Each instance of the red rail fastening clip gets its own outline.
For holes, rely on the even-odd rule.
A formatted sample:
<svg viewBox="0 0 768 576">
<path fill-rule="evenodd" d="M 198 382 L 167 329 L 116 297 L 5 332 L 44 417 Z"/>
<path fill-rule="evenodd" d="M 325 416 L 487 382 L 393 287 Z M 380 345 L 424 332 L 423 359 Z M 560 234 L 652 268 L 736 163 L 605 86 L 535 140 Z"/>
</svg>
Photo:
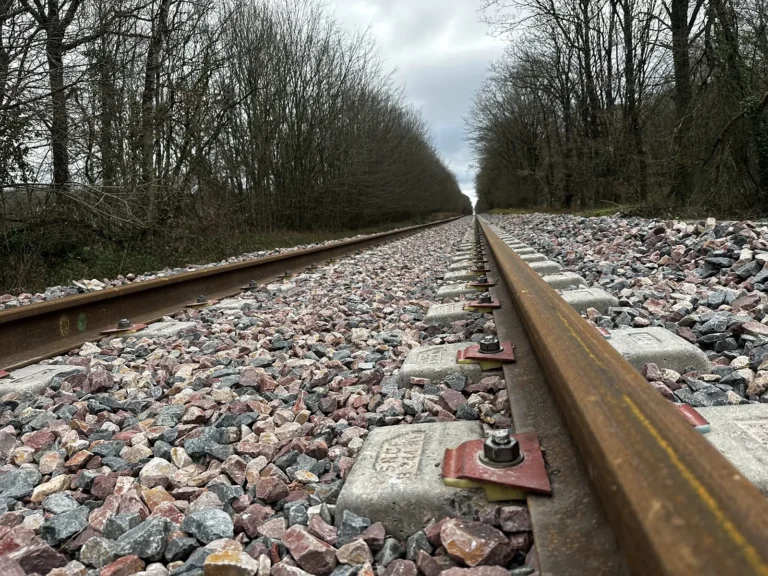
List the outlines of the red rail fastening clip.
<svg viewBox="0 0 768 576">
<path fill-rule="evenodd" d="M 485 444 L 489 441 L 481 439 L 464 442 L 454 449 L 447 449 L 444 454 L 442 473 L 445 485 L 457 487 L 483 487 L 490 502 L 524 497 L 521 492 L 532 492 L 547 495 L 551 494 L 551 488 L 539 442 L 536 433 L 521 433 L 508 436 L 519 446 L 520 457 L 516 461 L 506 465 L 489 462 L 485 455 Z M 469 481 L 468 485 L 456 481 Z"/>
<path fill-rule="evenodd" d="M 484 291 L 491 287 L 495 287 L 496 283 L 488 281 L 487 277 L 484 280 L 481 276 L 477 281 L 471 282 L 467 284 L 468 287 L 473 288 L 479 291 Z"/>
<path fill-rule="evenodd" d="M 462 350 L 457 350 L 457 363 L 464 364 L 479 363 L 482 370 L 489 370 L 501 368 L 503 364 L 515 362 L 514 346 L 509 342 L 499 342 L 494 336 L 490 336 L 483 339 L 481 343 L 472 345 Z"/>
<path fill-rule="evenodd" d="M 488 301 L 478 300 L 474 300 L 466 303 L 464 308 L 466 311 L 481 312 L 488 312 L 492 310 L 501 308 L 501 304 L 498 299 L 493 299 Z"/>
<path fill-rule="evenodd" d="M 0 379 L 5 378 L 10 376 L 11 375 L 7 372 L 3 370 L 0 370 Z"/>
<path fill-rule="evenodd" d="M 687 404 L 675 404 L 675 405 L 684 418 L 693 426 L 695 430 L 703 434 L 707 433 L 711 431 L 710 423 L 699 413 L 694 408 Z"/>
</svg>

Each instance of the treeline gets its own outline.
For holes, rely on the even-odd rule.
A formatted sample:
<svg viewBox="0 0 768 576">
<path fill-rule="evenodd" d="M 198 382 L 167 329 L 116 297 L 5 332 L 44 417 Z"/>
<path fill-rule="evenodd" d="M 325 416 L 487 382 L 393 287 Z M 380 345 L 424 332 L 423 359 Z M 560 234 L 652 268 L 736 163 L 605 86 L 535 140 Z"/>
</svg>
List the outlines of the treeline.
<svg viewBox="0 0 768 576">
<path fill-rule="evenodd" d="M 23 272 L 23 263 L 79 247 L 94 237 L 135 247 L 139 241 L 166 235 L 221 235 L 278 230 L 347 230 L 422 217 L 438 212 L 472 212 L 468 201 L 437 154 L 425 124 L 384 72 L 368 35 L 344 31 L 318 2 L 309 0 L 0 0 L 0 199 L 2 244 L 0 254 Z"/>
<path fill-rule="evenodd" d="M 726 212 L 746 210 L 766 212 L 768 186 L 768 5 L 758 0 L 482 0 L 486 17 L 495 32 L 510 36 L 509 48 L 476 96 L 468 123 L 478 165 L 477 186 L 479 211 L 502 207 L 605 207 L 619 203 L 705 207 Z"/>
</svg>

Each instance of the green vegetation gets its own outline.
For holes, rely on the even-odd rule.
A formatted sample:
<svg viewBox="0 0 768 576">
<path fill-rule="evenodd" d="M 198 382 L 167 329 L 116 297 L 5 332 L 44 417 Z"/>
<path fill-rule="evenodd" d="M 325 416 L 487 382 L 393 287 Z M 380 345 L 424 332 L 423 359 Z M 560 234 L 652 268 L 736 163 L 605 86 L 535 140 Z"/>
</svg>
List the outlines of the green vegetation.
<svg viewBox="0 0 768 576">
<path fill-rule="evenodd" d="M 15 266 L 7 267 L 0 273 L 0 292 L 33 292 L 42 290 L 47 286 L 70 284 L 73 280 L 113 278 L 130 273 L 139 274 L 162 269 L 215 262 L 246 253 L 342 239 L 361 234 L 372 234 L 452 217 L 452 214 L 440 213 L 430 217 L 380 225 L 358 230 L 301 232 L 285 230 L 266 233 L 247 233 L 217 234 L 209 233 L 181 235 L 177 232 L 149 237 L 135 237 L 116 241 L 94 236 L 86 243 L 76 237 L 63 242 L 61 237 L 42 251 Z"/>
</svg>

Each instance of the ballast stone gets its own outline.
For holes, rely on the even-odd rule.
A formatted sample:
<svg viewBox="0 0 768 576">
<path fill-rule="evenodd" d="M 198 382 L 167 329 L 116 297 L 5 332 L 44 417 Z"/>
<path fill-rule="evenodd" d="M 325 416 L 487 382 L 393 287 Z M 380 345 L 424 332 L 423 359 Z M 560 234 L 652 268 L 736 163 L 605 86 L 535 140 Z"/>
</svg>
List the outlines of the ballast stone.
<svg viewBox="0 0 768 576">
<path fill-rule="evenodd" d="M 464 364 L 459 364 L 456 359 L 457 352 L 468 347 L 470 343 L 464 342 L 462 343 L 420 347 L 410 351 L 399 371 L 399 380 L 401 387 L 411 387 L 410 381 L 411 377 L 426 378 L 432 381 L 439 381 L 452 372 L 461 372 L 474 383 L 479 382 L 482 377 L 482 371 L 478 363 Z"/>
<path fill-rule="evenodd" d="M 710 423 L 711 431 L 703 436 L 716 448 L 750 481 L 764 494 L 768 497 L 768 404 L 748 404 L 748 405 L 695 408 Z"/>
<path fill-rule="evenodd" d="M 477 421 L 404 425 L 377 428 L 370 432 L 337 500 L 335 517 L 338 524 L 345 510 L 370 519 L 371 523 L 382 522 L 389 533 L 402 541 L 424 527 L 429 520 L 464 515 L 487 506 L 483 490 L 469 490 L 446 487 L 442 482 L 441 469 L 444 452 L 466 441 L 483 438 L 482 424 Z"/>
<path fill-rule="evenodd" d="M 84 371 L 84 367 L 69 365 L 38 365 L 27 366 L 11 372 L 8 378 L 0 380 L 0 396 L 10 392 L 22 393 L 26 392 L 35 393 L 42 391 L 50 384 L 51 380 L 55 377 L 63 378 L 70 375 Z"/>
<path fill-rule="evenodd" d="M 466 304 L 463 302 L 455 302 L 457 303 L 437 304 L 431 305 L 423 321 L 429 325 L 448 325 L 458 320 L 469 319 L 472 314 L 464 309 Z"/>
<path fill-rule="evenodd" d="M 460 283 L 456 284 L 451 284 L 440 287 L 436 294 L 436 299 L 445 299 L 452 298 L 469 294 L 477 294 L 478 292 L 475 288 L 467 287 L 467 283 Z"/>
<path fill-rule="evenodd" d="M 549 261 L 543 261 L 541 262 L 530 262 L 528 263 L 531 268 L 541 276 L 548 275 L 557 274 L 562 271 L 562 267 L 555 262 Z"/>
<path fill-rule="evenodd" d="M 193 322 L 186 322 L 166 321 L 164 322 L 158 322 L 151 324 L 146 329 L 139 331 L 134 335 L 138 338 L 148 338 L 152 339 L 169 338 L 173 338 L 177 336 L 183 331 L 195 328 L 196 324 Z"/>
<path fill-rule="evenodd" d="M 563 299 L 579 313 L 585 313 L 587 309 L 593 308 L 604 314 L 608 308 L 618 306 L 619 302 L 617 298 L 603 290 L 598 288 L 579 288 L 581 289 L 565 291 L 562 294 Z"/>
<path fill-rule="evenodd" d="M 587 283 L 583 277 L 577 274 L 570 272 L 563 272 L 563 273 L 547 275 L 542 276 L 542 279 L 554 289 L 558 290 L 562 290 L 578 288 L 583 286 L 586 287 Z"/>
<path fill-rule="evenodd" d="M 628 328 L 610 331 L 611 337 L 607 340 L 618 352 L 638 370 L 642 369 L 645 364 L 654 363 L 661 369 L 669 369 L 683 374 L 691 369 L 701 372 L 708 371 L 711 365 L 704 352 L 692 344 L 668 330 L 660 327 L 650 327 L 648 328 Z"/>
</svg>

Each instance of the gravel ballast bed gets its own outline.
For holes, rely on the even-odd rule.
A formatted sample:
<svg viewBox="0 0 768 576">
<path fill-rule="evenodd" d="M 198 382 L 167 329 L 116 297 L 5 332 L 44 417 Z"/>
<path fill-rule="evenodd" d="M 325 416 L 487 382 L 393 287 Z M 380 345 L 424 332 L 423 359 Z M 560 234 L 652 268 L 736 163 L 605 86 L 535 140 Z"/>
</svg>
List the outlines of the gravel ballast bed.
<svg viewBox="0 0 768 576">
<path fill-rule="evenodd" d="M 619 299 L 619 306 L 602 315 L 594 309 L 586 312 L 588 319 L 603 328 L 662 326 L 701 348 L 713 364 L 708 374 L 689 373 L 681 374 L 649 364 L 642 370 L 645 377 L 668 399 L 700 407 L 768 402 L 768 227 L 764 224 L 749 222 L 718 222 L 713 219 L 697 222 L 686 222 L 614 217 L 589 218 L 566 215 L 533 214 L 483 217 Z"/>
<path fill-rule="evenodd" d="M 195 327 L 172 338 L 154 340 L 129 336 L 87 345 L 51 362 L 83 367 L 83 372 L 52 381 L 44 392 L 35 396 L 4 395 L 0 419 L 0 573 L 53 575 L 218 575 L 417 576 L 500 576 L 531 574 L 534 569 L 523 565 L 533 542 L 526 507 L 504 502 L 480 517 L 434 522 L 402 542 L 387 536 L 383 526 L 350 514 L 335 519 L 334 502 L 371 428 L 380 426 L 477 418 L 489 429 L 511 425 L 505 382 L 494 376 L 472 385 L 454 376 L 440 384 L 418 383 L 410 390 L 397 389 L 396 371 L 409 351 L 421 345 L 476 339 L 494 331 L 493 321 L 479 317 L 453 324 L 448 332 L 422 322 L 455 246 L 459 244 L 470 222 L 466 219 L 342 259 L 339 263 L 291 279 L 292 289 L 242 295 L 243 309 L 185 311 L 177 320 L 195 322 Z"/>
</svg>

